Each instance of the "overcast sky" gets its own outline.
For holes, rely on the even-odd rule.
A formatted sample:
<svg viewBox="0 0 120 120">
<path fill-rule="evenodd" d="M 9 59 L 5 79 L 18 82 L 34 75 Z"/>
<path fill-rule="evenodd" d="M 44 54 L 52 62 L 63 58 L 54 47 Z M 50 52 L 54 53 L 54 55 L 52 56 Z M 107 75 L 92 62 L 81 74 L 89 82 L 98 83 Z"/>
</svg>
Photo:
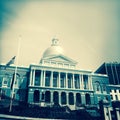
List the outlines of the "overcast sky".
<svg viewBox="0 0 120 120">
<path fill-rule="evenodd" d="M 65 51 L 67 56 L 78 62 L 79 69 L 91 70 L 95 71 L 94 70 L 98 68 L 103 62 L 113 62 L 115 61 L 120 62 L 120 0 L 0 0 L 0 63 L 6 63 L 15 55 L 17 55 L 19 34 L 21 38 L 18 62 L 19 65 L 27 66 L 33 63 L 38 64 L 41 58 L 44 51 L 51 45 L 51 41 L 54 37 L 58 38 L 61 45 Z"/>
</svg>

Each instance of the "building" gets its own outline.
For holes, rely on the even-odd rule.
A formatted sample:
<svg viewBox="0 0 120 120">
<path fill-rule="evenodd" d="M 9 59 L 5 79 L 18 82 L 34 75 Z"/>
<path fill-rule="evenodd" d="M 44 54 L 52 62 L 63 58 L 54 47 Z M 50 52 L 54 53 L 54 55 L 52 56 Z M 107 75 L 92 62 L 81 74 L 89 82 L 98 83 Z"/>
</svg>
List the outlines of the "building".
<svg viewBox="0 0 120 120">
<path fill-rule="evenodd" d="M 36 64 L 30 64 L 29 67 L 24 67 L 18 66 L 17 69 L 16 79 L 14 83 L 14 99 L 31 104 L 35 105 L 44 106 L 51 106 L 55 105 L 64 106 L 68 106 L 71 110 L 75 110 L 80 108 L 82 106 L 98 106 L 99 102 L 99 101 L 104 99 L 108 101 L 110 101 L 110 96 L 106 88 L 109 83 L 108 76 L 106 75 L 94 73 L 92 71 L 77 69 L 77 62 L 72 59 L 68 57 L 64 54 L 64 51 L 60 45 L 58 39 L 53 39 L 50 47 L 46 49 L 40 61 L 40 63 Z M 11 90 L 11 85 L 13 77 L 14 72 L 16 67 L 13 65 L 11 65 L 6 68 L 5 69 L 5 65 L 0 64 L 0 90 L 1 96 L 10 96 Z"/>
<path fill-rule="evenodd" d="M 104 115 L 106 119 L 109 118 L 109 120 L 119 120 L 120 118 L 120 63 L 115 62 L 111 63 L 113 62 L 109 63 L 103 63 L 95 72 L 95 73 L 106 74 L 108 75 L 109 79 L 109 83 L 110 83 L 107 87 L 107 89 L 110 94 L 112 103 L 112 107 L 108 106 L 110 105 L 106 106 L 105 105 L 104 111 Z M 109 116 L 106 115 L 106 112 L 108 112 Z"/>
<path fill-rule="evenodd" d="M 106 74 L 108 75 L 109 79 L 110 86 L 109 84 L 108 86 L 108 90 L 110 91 L 111 99 L 112 101 L 119 100 L 120 100 L 120 63 L 115 62 L 111 63 L 113 62 L 109 63 L 103 63 L 95 72 L 95 73 Z"/>
<path fill-rule="evenodd" d="M 95 72 L 95 73 L 106 74 L 109 76 L 109 83 L 113 85 L 120 85 L 120 63 L 115 62 L 111 63 L 113 62 L 109 63 L 103 63 Z"/>
</svg>

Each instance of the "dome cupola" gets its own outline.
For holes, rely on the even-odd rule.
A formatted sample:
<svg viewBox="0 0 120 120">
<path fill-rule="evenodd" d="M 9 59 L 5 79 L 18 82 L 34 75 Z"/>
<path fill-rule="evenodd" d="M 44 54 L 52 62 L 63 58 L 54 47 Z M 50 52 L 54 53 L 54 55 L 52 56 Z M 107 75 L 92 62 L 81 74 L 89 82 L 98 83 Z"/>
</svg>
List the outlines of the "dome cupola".
<svg viewBox="0 0 120 120">
<path fill-rule="evenodd" d="M 40 64 L 44 66 L 49 66 L 53 67 L 66 68 L 74 69 L 77 63 L 77 62 L 69 58 L 64 54 L 64 50 L 62 48 L 59 44 L 59 40 L 54 38 L 53 40 L 52 38 L 52 43 L 50 47 L 46 49 L 44 53 L 43 54 L 43 55 L 40 61 Z"/>
<path fill-rule="evenodd" d="M 59 42 L 59 40 L 54 38 L 53 40 L 52 38 L 52 43 L 50 47 L 46 49 L 44 53 L 43 54 L 42 58 L 53 56 L 62 55 L 64 55 L 64 50 L 60 47 Z"/>
</svg>

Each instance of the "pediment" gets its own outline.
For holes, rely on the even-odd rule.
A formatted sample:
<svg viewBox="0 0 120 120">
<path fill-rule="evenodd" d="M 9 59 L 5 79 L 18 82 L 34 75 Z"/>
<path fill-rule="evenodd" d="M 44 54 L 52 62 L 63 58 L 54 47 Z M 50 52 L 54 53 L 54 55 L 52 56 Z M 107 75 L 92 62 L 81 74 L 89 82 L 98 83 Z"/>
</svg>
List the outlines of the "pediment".
<svg viewBox="0 0 120 120">
<path fill-rule="evenodd" d="M 57 62 L 69 63 L 76 64 L 77 62 L 67 57 L 62 55 L 57 55 L 59 56 L 52 56 L 44 58 L 44 60 L 56 61 Z"/>
</svg>

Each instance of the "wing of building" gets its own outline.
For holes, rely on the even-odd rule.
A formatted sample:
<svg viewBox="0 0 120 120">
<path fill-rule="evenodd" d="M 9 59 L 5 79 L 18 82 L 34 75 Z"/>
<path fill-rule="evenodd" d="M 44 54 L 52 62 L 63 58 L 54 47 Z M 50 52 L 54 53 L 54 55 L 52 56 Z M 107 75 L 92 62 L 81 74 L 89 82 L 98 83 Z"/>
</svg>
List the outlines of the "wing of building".
<svg viewBox="0 0 120 120">
<path fill-rule="evenodd" d="M 108 63 L 104 63 L 94 72 L 102 74 L 107 74 L 109 78 L 109 85 L 107 86 L 111 96 L 111 100 L 113 101 L 120 100 L 120 63 L 115 62 L 112 62 Z"/>
<path fill-rule="evenodd" d="M 91 106 L 98 105 L 100 100 L 106 99 L 106 100 L 110 101 L 110 96 L 108 92 L 107 91 L 106 87 L 109 83 L 108 76 L 102 74 L 94 73 L 91 71 L 78 69 L 76 66 L 77 66 L 77 62 L 72 59 L 68 57 L 64 54 L 64 50 L 62 48 L 59 44 L 57 39 L 53 39 L 52 42 L 51 46 L 46 49 L 40 61 L 40 63 L 36 64 L 30 64 L 29 67 L 22 67 L 18 66 L 17 71 L 17 73 L 20 75 L 16 77 L 14 95 L 14 99 L 25 102 L 31 104 L 35 104 L 41 106 L 50 106 L 54 105 L 67 106 L 71 109 L 73 110 L 78 109 L 82 106 Z M 0 88 L 1 98 L 2 100 L 2 96 L 10 96 L 11 91 L 10 87 L 15 68 L 14 64 L 10 66 L 5 69 L 5 65 L 0 65 Z"/>
</svg>

